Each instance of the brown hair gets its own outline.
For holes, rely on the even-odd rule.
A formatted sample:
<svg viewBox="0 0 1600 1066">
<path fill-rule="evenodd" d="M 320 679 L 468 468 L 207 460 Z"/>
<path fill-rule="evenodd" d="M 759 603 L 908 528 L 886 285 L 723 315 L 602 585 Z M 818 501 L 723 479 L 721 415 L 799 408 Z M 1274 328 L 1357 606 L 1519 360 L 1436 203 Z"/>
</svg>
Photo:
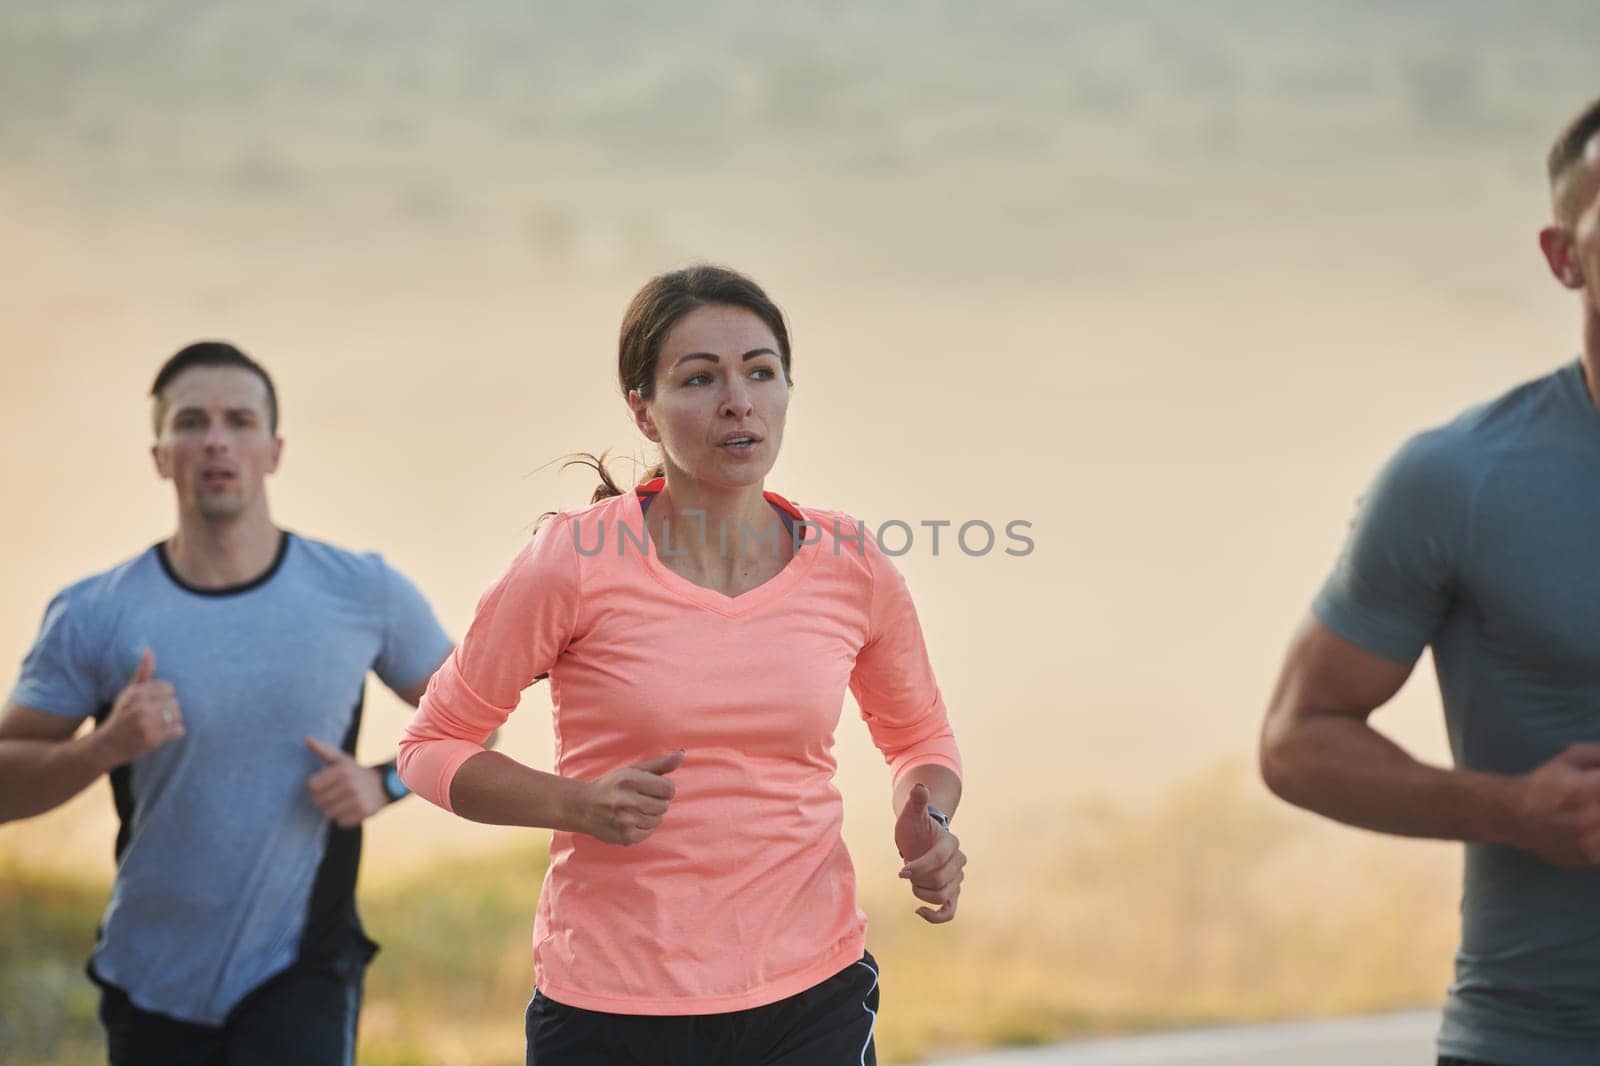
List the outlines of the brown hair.
<svg viewBox="0 0 1600 1066">
<path fill-rule="evenodd" d="M 194 367 L 231 367 L 246 370 L 257 375 L 265 385 L 268 402 L 269 430 L 275 436 L 278 423 L 278 401 L 274 383 L 266 370 L 234 345 L 220 341 L 201 341 L 189 345 L 172 355 L 159 370 L 149 393 L 154 402 L 153 416 L 155 432 L 159 435 L 166 408 L 165 389 L 182 373 Z"/>
<path fill-rule="evenodd" d="M 1600 133 L 1600 97 L 1589 103 L 1568 125 L 1557 138 L 1548 156 L 1547 165 L 1552 191 L 1557 194 L 1557 211 L 1558 221 L 1568 222 L 1572 204 L 1566 202 L 1570 189 L 1562 190 L 1562 183 L 1582 161 L 1584 149 L 1590 139 Z"/>
<path fill-rule="evenodd" d="M 634 296 L 624 315 L 619 336 L 618 372 L 620 389 L 624 397 L 634 390 L 647 400 L 653 396 L 658 358 L 665 338 L 688 313 L 702 306 L 727 306 L 745 309 L 760 318 L 774 336 L 785 377 L 792 385 L 790 338 L 782 311 L 752 279 L 725 267 L 701 263 L 652 277 Z M 583 465 L 595 470 L 600 479 L 590 503 L 624 493 L 605 467 L 606 452 L 596 456 L 585 452 L 570 456 L 562 466 Z M 639 485 L 664 475 L 664 465 L 657 461 Z"/>
</svg>

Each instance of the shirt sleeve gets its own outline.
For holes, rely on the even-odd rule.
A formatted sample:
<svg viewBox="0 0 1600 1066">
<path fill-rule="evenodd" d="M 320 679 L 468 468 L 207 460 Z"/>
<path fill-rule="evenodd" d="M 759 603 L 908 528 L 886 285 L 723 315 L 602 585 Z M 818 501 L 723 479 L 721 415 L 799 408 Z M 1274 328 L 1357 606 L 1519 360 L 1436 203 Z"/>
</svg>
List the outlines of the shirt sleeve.
<svg viewBox="0 0 1600 1066">
<path fill-rule="evenodd" d="M 99 676 L 83 630 L 86 621 L 82 605 L 76 602 L 68 590 L 56 595 L 46 609 L 36 641 L 23 661 L 20 675 L 10 697 L 16 702 L 31 709 L 68 718 L 83 719 L 96 712 L 101 706 Z"/>
<path fill-rule="evenodd" d="M 872 584 L 867 641 L 858 653 L 849 684 L 874 742 L 889 764 L 895 785 L 912 767 L 927 764 L 943 765 L 960 776 L 962 772 L 960 757 L 944 704 L 930 664 L 916 610 L 903 577 L 868 532 L 863 530 L 863 550 L 869 564 Z"/>
<path fill-rule="evenodd" d="M 418 795 L 450 811 L 450 784 L 462 763 L 482 750 L 483 741 L 516 709 L 521 693 L 538 677 L 549 672 L 573 636 L 580 598 L 578 562 L 569 519 L 559 514 L 536 535 L 481 598 L 467 634 L 434 675 L 399 745 L 398 768 L 403 781 Z"/>
<path fill-rule="evenodd" d="M 415 584 L 404 575 L 379 558 L 378 563 L 381 572 L 384 621 L 382 644 L 373 668 L 385 685 L 397 692 L 407 691 L 428 677 L 451 649 L 452 643 L 438 622 L 431 607 Z"/>
<path fill-rule="evenodd" d="M 1396 662 L 1413 663 L 1432 639 L 1452 607 L 1469 535 L 1473 484 L 1447 432 L 1435 430 L 1412 439 L 1384 466 L 1360 504 L 1342 553 L 1312 605 L 1313 614 L 1334 633 L 1371 653 Z"/>
</svg>

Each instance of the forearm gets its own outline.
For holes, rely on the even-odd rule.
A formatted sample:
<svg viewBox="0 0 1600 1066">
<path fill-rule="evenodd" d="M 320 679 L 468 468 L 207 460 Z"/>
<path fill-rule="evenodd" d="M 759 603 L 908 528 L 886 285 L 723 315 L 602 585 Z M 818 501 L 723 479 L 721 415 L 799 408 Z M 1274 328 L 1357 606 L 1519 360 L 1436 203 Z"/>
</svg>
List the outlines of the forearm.
<svg viewBox="0 0 1600 1066">
<path fill-rule="evenodd" d="M 450 804 L 455 813 L 470 820 L 490 824 L 545 828 L 574 832 L 581 831 L 582 799 L 587 783 L 539 771 L 519 763 L 502 753 L 486 750 L 467 759 L 457 770 L 450 784 Z"/>
<path fill-rule="evenodd" d="M 1514 837 L 1518 779 L 1501 775 L 1441 768 L 1421 763 L 1361 719 L 1344 714 L 1302 714 L 1291 724 L 1269 722 L 1260 752 L 1263 778 L 1274 793 L 1288 802 L 1347 824 L 1394 835 L 1474 842 L 1507 843 Z"/>
<path fill-rule="evenodd" d="M 79 738 L 64 740 L 25 739 L 21 738 L 0 740 L 0 822 L 32 817 L 55 808 L 79 793 L 112 768 L 95 735 L 91 733 Z"/>
<path fill-rule="evenodd" d="M 924 763 L 910 768 L 896 781 L 892 797 L 893 811 L 897 814 L 904 809 L 916 784 L 921 783 L 927 787 L 930 795 L 929 803 L 953 818 L 963 792 L 961 778 L 952 770 L 940 764 Z"/>
</svg>

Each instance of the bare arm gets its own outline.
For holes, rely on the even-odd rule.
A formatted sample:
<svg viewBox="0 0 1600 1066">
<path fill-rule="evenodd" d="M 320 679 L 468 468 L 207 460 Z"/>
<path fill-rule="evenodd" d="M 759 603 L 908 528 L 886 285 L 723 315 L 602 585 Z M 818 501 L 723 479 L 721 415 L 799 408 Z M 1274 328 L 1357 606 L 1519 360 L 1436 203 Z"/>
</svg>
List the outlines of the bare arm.
<svg viewBox="0 0 1600 1066">
<path fill-rule="evenodd" d="M 155 656 L 146 649 L 134 675 L 120 693 L 103 726 L 74 739 L 82 720 L 55 715 L 9 700 L 0 719 L 0 822 L 36 816 L 62 804 L 107 772 L 184 735 L 182 715 L 171 684 L 153 679 Z"/>
<path fill-rule="evenodd" d="M 567 778 L 532 769 L 501 753 L 486 751 L 469 757 L 457 770 L 450 784 L 450 802 L 454 813 L 472 820 L 491 824 L 546 828 L 590 835 L 606 843 L 628 845 L 645 840 L 666 816 L 676 788 L 669 776 L 685 759 L 681 751 L 613 771 L 594 781 Z"/>
<path fill-rule="evenodd" d="M 915 785 L 921 783 L 927 787 L 930 795 L 929 803 L 953 819 L 962 795 L 962 781 L 953 771 L 943 765 L 926 763 L 911 768 L 904 773 L 893 790 L 892 809 L 897 815 L 905 809 Z"/>
<path fill-rule="evenodd" d="M 1362 650 L 1311 618 L 1302 625 L 1289 651 L 1267 713 L 1260 744 L 1261 773 L 1270 790 L 1289 802 L 1345 823 L 1389 834 L 1518 846 L 1562 865 L 1590 865 L 1600 860 L 1600 746 L 1576 745 L 1529 775 L 1505 775 L 1434 767 L 1418 761 L 1371 727 L 1368 716 L 1397 693 L 1411 673 L 1412 665 L 1388 660 Z"/>
<path fill-rule="evenodd" d="M 103 745 L 93 731 L 75 739 L 74 735 L 83 721 L 39 711 L 13 701 L 9 701 L 0 720 L 0 822 L 31 817 L 53 809 L 79 793 L 112 768 Z"/>
<path fill-rule="evenodd" d="M 909 881 L 913 895 L 927 904 L 915 912 L 930 924 L 943 924 L 955 918 L 967 860 L 954 833 L 938 824 L 928 813 L 929 805 L 952 817 L 961 798 L 962 782 L 956 773 L 943 765 L 924 763 L 907 770 L 895 785 L 893 802 L 897 817 L 894 829 L 895 845 L 905 862 L 900 876 Z"/>
</svg>

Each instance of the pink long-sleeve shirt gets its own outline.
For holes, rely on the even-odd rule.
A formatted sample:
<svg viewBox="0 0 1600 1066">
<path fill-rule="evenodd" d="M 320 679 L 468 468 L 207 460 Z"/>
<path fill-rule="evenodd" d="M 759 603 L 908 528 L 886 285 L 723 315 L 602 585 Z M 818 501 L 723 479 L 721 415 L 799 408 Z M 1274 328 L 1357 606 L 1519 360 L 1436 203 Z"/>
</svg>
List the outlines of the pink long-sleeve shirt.
<svg viewBox="0 0 1600 1066">
<path fill-rule="evenodd" d="M 684 748 L 671 807 L 651 837 L 631 847 L 610 845 L 583 834 L 555 831 L 532 939 L 538 987 L 556 1002 L 595 1011 L 657 1015 L 719 1013 L 765 1005 L 811 987 L 860 958 L 867 920 L 856 904 L 853 868 L 841 836 L 842 800 L 832 782 L 834 733 L 848 686 L 896 781 L 912 766 L 938 763 L 960 774 L 959 756 L 906 584 L 866 530 L 844 514 L 798 507 L 769 491 L 766 500 L 808 526 L 797 553 L 776 577 L 734 598 L 689 582 L 663 565 L 644 527 L 641 498 L 662 489 L 660 479 L 638 489 L 550 519 L 484 595 L 465 639 L 434 677 L 400 744 L 399 770 L 414 792 L 449 810 L 452 777 L 518 704 L 520 692 L 548 672 L 554 713 L 555 773 L 583 780 Z"/>
</svg>

